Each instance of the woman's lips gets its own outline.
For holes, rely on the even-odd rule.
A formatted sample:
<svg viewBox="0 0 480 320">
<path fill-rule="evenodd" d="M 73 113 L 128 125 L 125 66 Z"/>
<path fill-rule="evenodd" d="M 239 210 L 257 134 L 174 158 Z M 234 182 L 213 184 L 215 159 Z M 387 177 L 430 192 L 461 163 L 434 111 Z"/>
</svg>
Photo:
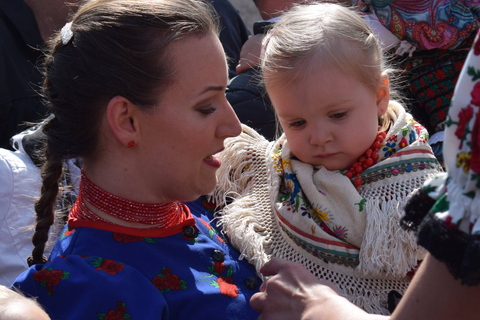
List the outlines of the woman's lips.
<svg viewBox="0 0 480 320">
<path fill-rule="evenodd" d="M 221 166 L 221 162 L 219 158 L 213 155 L 211 155 L 203 159 L 203 160 L 206 164 L 215 168 L 219 168 Z"/>
</svg>

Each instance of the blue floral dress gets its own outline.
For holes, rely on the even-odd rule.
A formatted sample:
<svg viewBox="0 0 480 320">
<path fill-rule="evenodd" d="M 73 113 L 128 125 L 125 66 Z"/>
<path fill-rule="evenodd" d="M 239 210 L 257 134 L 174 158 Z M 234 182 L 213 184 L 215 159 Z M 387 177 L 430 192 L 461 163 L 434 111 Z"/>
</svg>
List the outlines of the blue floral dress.
<svg viewBox="0 0 480 320">
<path fill-rule="evenodd" d="M 51 319 L 99 319 L 103 320 L 122 319 L 155 320 L 162 319 L 255 319 L 259 316 L 249 305 L 250 296 L 259 290 L 260 280 L 256 277 L 254 268 L 245 261 L 238 261 L 238 254 L 214 229 L 208 222 L 211 218 L 207 203 L 201 199 L 188 204 L 193 217 L 184 227 L 182 232 L 163 237 L 165 230 L 159 232 L 157 236 L 142 236 L 142 231 L 134 231 L 127 233 L 101 230 L 88 227 L 66 228 L 58 241 L 47 263 L 33 266 L 18 277 L 14 285 L 29 296 L 37 297 L 38 301 L 50 315 Z"/>
</svg>

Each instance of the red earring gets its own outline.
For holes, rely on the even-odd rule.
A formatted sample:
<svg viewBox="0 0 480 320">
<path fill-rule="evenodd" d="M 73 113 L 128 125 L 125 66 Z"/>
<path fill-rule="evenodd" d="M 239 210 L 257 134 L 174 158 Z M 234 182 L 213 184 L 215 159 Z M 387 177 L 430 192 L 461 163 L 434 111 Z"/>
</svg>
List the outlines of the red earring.
<svg viewBox="0 0 480 320">
<path fill-rule="evenodd" d="M 128 144 L 128 148 L 133 148 L 135 145 L 135 141 L 131 140 L 133 141 L 129 141 Z"/>
</svg>

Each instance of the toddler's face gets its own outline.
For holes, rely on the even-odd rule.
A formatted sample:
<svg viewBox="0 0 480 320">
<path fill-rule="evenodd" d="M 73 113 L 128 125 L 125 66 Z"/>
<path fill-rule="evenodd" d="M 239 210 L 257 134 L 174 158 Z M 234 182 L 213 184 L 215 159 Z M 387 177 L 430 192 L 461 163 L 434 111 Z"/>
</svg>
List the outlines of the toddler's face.
<svg viewBox="0 0 480 320">
<path fill-rule="evenodd" d="M 384 114 L 388 105 L 388 90 L 381 86 L 376 93 L 352 77 L 347 76 L 332 68 L 317 67 L 311 74 L 285 86 L 277 82 L 272 86 L 266 80 L 266 87 L 288 141 L 292 153 L 302 161 L 317 166 L 322 166 L 330 170 L 341 170 L 348 169 L 373 143 L 377 135 L 379 115 Z"/>
</svg>

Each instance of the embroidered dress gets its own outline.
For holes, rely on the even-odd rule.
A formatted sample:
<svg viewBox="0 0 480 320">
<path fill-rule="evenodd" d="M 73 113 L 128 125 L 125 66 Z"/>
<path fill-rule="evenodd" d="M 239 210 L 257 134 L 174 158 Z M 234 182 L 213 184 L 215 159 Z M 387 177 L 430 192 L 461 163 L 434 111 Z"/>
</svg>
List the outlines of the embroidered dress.
<svg viewBox="0 0 480 320">
<path fill-rule="evenodd" d="M 421 186 L 427 177 L 439 172 L 441 168 L 428 145 L 426 130 L 412 119 L 399 104 L 392 103 L 397 118 L 380 149 L 379 162 L 361 173 L 362 184 L 357 190 L 344 172 L 328 170 L 303 163 L 292 156 L 285 137 L 270 143 L 246 126 L 241 136 L 227 140 L 225 150 L 221 153 L 222 167 L 218 173 L 219 186 L 214 195 L 216 203 L 224 207 L 218 214 L 223 229 L 234 245 L 259 270 L 264 263 L 275 256 L 302 263 L 318 277 L 334 282 L 351 301 L 369 312 L 388 314 L 387 305 L 388 296 L 397 292 L 402 295 L 409 282 L 407 273 L 415 268 L 424 253 L 416 244 L 414 236 L 400 229 L 399 220 L 403 213 L 402 208 L 409 193 Z"/>
<path fill-rule="evenodd" d="M 139 319 L 143 320 L 174 319 L 255 319 L 259 316 L 249 305 L 250 296 L 258 291 L 260 283 L 252 266 L 238 260 L 238 255 L 209 224 L 208 212 L 199 200 L 187 204 L 192 212 L 180 227 L 180 231 L 168 236 L 169 230 L 119 228 L 108 231 L 95 228 L 96 222 L 82 221 L 76 224 L 70 222 L 55 247 L 46 265 L 35 265 L 18 277 L 14 285 L 27 294 L 37 298 L 52 319 Z"/>
<path fill-rule="evenodd" d="M 456 87 L 446 124 L 444 148 L 445 152 L 445 162 L 448 174 L 442 174 L 426 182 L 422 189 L 415 193 L 406 209 L 406 215 L 402 222 L 407 229 L 417 230 L 419 244 L 423 246 L 437 259 L 445 263 L 453 276 L 466 285 L 480 285 L 480 279 L 480 37 L 478 34 L 475 43 L 468 56 Z"/>
</svg>

